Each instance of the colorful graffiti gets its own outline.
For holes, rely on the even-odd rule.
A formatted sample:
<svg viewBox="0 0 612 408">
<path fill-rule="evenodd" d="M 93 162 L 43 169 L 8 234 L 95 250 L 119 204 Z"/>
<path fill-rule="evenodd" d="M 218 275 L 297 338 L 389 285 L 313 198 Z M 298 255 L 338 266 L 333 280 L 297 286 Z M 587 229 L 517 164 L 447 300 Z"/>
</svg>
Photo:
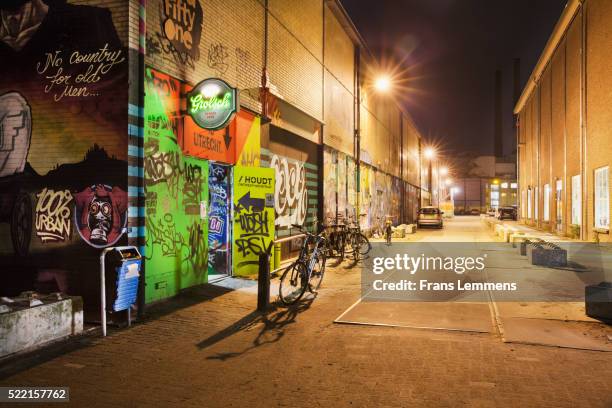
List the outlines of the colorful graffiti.
<svg viewBox="0 0 612 408">
<path fill-rule="evenodd" d="M 327 219 L 335 219 L 337 216 L 339 221 L 356 217 L 356 168 L 354 160 L 349 156 L 326 146 L 324 153 L 324 217 Z"/>
<path fill-rule="evenodd" d="M 125 6 L 118 4 L 98 8 L 99 2 L 85 0 L 76 5 L 65 1 L 15 0 L 0 3 L 0 61 L 7 62 L 2 64 L 0 80 L 0 221 L 11 226 L 0 231 L 0 242 L 10 245 L 0 245 L 0 263 L 4 268 L 0 281 L 0 294 L 12 295 L 24 290 L 33 290 L 42 270 L 56 269 L 68 277 L 62 289 L 70 293 L 84 295 L 86 310 L 95 299 L 85 295 L 95 290 L 95 285 L 85 273 L 97 268 L 99 262 L 98 251 L 92 253 L 91 244 L 101 247 L 119 241 L 123 236 L 127 210 L 127 118 L 128 88 L 127 37 L 120 39 L 113 21 L 113 15 L 120 15 Z M 109 185 L 125 193 L 121 199 L 99 197 L 79 207 L 84 191 L 100 185 Z M 104 210 L 102 203 L 106 199 L 113 200 L 110 216 L 100 212 L 89 217 L 94 208 L 94 200 Z M 101 222 L 94 227 L 95 218 Z"/>
<path fill-rule="evenodd" d="M 0 96 L 0 177 L 3 177 L 23 172 L 31 139 L 31 109 L 25 98 L 17 92 L 9 92 Z"/>
<path fill-rule="evenodd" d="M 157 41 L 151 39 L 147 41 L 150 43 L 156 43 L 164 52 L 173 56 L 176 62 L 182 65 L 187 65 L 193 69 L 200 56 L 199 50 L 202 31 L 203 17 L 203 10 L 199 0 L 162 0 L 160 6 L 162 19 L 161 26 L 162 34 L 156 33 Z"/>
<path fill-rule="evenodd" d="M 72 222 L 71 218 L 72 210 L 71 205 L 73 198 L 69 190 L 64 190 L 56 191 L 45 188 L 36 195 L 37 201 L 35 212 L 36 214 L 36 223 L 35 221 L 36 234 L 43 243 L 49 242 L 64 241 L 70 238 L 72 226 Z"/>
<path fill-rule="evenodd" d="M 273 169 L 236 166 L 234 170 L 234 229 L 233 234 L 234 238 L 233 247 L 234 275 L 247 275 L 257 273 L 258 269 L 259 255 L 265 252 L 274 239 L 274 181 L 275 175 Z"/>
<path fill-rule="evenodd" d="M 279 237 L 286 236 L 290 233 L 296 233 L 295 229 L 291 230 L 291 224 L 303 225 L 308 228 L 312 228 L 317 214 L 318 198 L 318 168 L 316 164 L 306 161 L 297 160 L 277 153 L 273 153 L 266 149 L 262 149 L 262 166 L 271 167 L 275 172 L 275 184 L 274 199 L 276 232 Z M 308 144 L 311 142 L 303 141 Z"/>
<path fill-rule="evenodd" d="M 211 164 L 209 168 L 209 220 L 208 239 L 210 250 L 208 265 L 209 274 L 227 274 L 229 242 L 228 217 L 229 213 L 228 209 L 229 205 L 229 175 L 230 167 L 217 164 Z"/>
<path fill-rule="evenodd" d="M 146 211 L 146 222 L 145 253 L 148 271 L 145 298 L 147 302 L 174 295 L 181 289 L 206 282 L 208 265 L 208 186 L 209 166 L 207 161 L 185 156 L 181 150 L 179 140 L 182 134 L 182 123 L 180 109 L 180 101 L 182 85 L 179 81 L 165 74 L 147 68 L 145 78 L 145 113 L 144 168 Z"/>
<path fill-rule="evenodd" d="M 308 204 L 308 191 L 306 187 L 306 171 L 303 162 L 288 159 L 274 154 L 271 160 L 271 166 L 275 171 L 276 184 L 275 185 L 275 206 L 276 218 L 275 225 L 282 227 L 289 227 L 293 224 L 303 225 L 306 219 Z"/>
<path fill-rule="evenodd" d="M 93 185 L 74 195 L 75 205 L 75 224 L 82 238 L 93 247 L 101 248 L 115 244 L 125 231 L 125 226 L 127 222 L 127 193 L 119 187 L 98 184 Z"/>
</svg>

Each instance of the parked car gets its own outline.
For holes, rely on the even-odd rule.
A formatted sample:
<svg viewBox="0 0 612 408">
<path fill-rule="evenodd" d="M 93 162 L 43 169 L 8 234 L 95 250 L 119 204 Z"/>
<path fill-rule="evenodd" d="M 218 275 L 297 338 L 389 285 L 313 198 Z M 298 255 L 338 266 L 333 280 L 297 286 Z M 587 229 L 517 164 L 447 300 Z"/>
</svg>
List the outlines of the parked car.
<svg viewBox="0 0 612 408">
<path fill-rule="evenodd" d="M 500 220 L 509 219 L 513 220 L 517 220 L 517 209 L 513 207 L 500 207 L 498 211 L 497 218 Z"/>
<path fill-rule="evenodd" d="M 443 228 L 443 212 L 439 208 L 430 206 L 420 208 L 418 215 L 417 222 L 418 227 L 425 226 L 435 226 L 439 228 Z"/>
</svg>

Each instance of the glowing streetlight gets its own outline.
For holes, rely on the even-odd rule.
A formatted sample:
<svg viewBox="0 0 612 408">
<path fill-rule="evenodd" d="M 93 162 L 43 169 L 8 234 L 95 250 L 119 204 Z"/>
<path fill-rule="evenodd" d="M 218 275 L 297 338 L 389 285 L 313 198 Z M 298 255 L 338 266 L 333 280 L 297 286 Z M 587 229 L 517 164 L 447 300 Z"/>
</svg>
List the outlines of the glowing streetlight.
<svg viewBox="0 0 612 408">
<path fill-rule="evenodd" d="M 435 152 L 433 148 L 429 147 L 425 149 L 424 154 L 426 158 L 431 160 L 435 155 Z"/>
<path fill-rule="evenodd" d="M 387 92 L 391 87 L 391 81 L 389 77 L 385 76 L 380 76 L 375 80 L 374 85 L 375 89 L 378 91 L 383 92 Z"/>
<path fill-rule="evenodd" d="M 450 186 L 452 184 L 452 180 L 450 179 L 446 179 L 445 181 L 445 185 L 448 186 Z"/>
<path fill-rule="evenodd" d="M 446 176 L 448 173 L 448 169 L 447 167 L 444 167 L 440 168 L 440 174 L 444 176 Z"/>
</svg>

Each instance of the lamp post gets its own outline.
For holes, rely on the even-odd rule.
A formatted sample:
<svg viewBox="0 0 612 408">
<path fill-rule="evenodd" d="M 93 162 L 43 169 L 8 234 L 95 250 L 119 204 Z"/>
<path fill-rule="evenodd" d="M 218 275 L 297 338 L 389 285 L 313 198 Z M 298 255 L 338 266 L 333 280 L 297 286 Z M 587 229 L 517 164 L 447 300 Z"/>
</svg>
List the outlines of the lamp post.
<svg viewBox="0 0 612 408">
<path fill-rule="evenodd" d="M 428 187 L 430 194 L 430 200 L 429 204 L 433 206 L 433 178 L 432 165 L 433 159 L 435 156 L 435 150 L 431 147 L 427 147 L 424 152 L 425 158 L 428 159 Z"/>
</svg>

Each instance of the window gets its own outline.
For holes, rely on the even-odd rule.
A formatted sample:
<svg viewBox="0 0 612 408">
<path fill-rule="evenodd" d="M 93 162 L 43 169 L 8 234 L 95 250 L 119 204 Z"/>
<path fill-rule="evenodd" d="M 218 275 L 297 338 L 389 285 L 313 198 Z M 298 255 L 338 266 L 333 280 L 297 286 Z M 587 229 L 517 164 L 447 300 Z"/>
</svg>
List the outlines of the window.
<svg viewBox="0 0 612 408">
<path fill-rule="evenodd" d="M 543 215 L 544 221 L 550 221 L 550 197 L 551 189 L 549 184 L 545 184 L 544 187 L 543 208 Z"/>
<path fill-rule="evenodd" d="M 497 191 L 499 189 L 499 185 L 495 184 L 492 184 L 491 187 L 492 190 Z"/>
<path fill-rule="evenodd" d="M 531 219 L 532 217 L 532 190 L 530 189 L 528 189 L 527 198 L 527 218 Z"/>
<path fill-rule="evenodd" d="M 581 180 L 580 175 L 576 175 L 571 177 L 571 223 L 575 225 L 581 225 L 582 214 L 581 205 Z"/>
<path fill-rule="evenodd" d="M 594 180 L 595 186 L 594 190 L 595 196 L 595 228 L 604 229 L 609 229 L 609 169 L 607 166 L 595 170 L 595 175 Z"/>
<path fill-rule="evenodd" d="M 518 185 L 517 183 L 511 183 L 511 185 L 510 185 L 512 189 L 517 189 Z"/>
<path fill-rule="evenodd" d="M 509 183 L 505 182 L 501 184 L 501 187 L 504 189 L 508 188 L 508 184 Z"/>
</svg>

